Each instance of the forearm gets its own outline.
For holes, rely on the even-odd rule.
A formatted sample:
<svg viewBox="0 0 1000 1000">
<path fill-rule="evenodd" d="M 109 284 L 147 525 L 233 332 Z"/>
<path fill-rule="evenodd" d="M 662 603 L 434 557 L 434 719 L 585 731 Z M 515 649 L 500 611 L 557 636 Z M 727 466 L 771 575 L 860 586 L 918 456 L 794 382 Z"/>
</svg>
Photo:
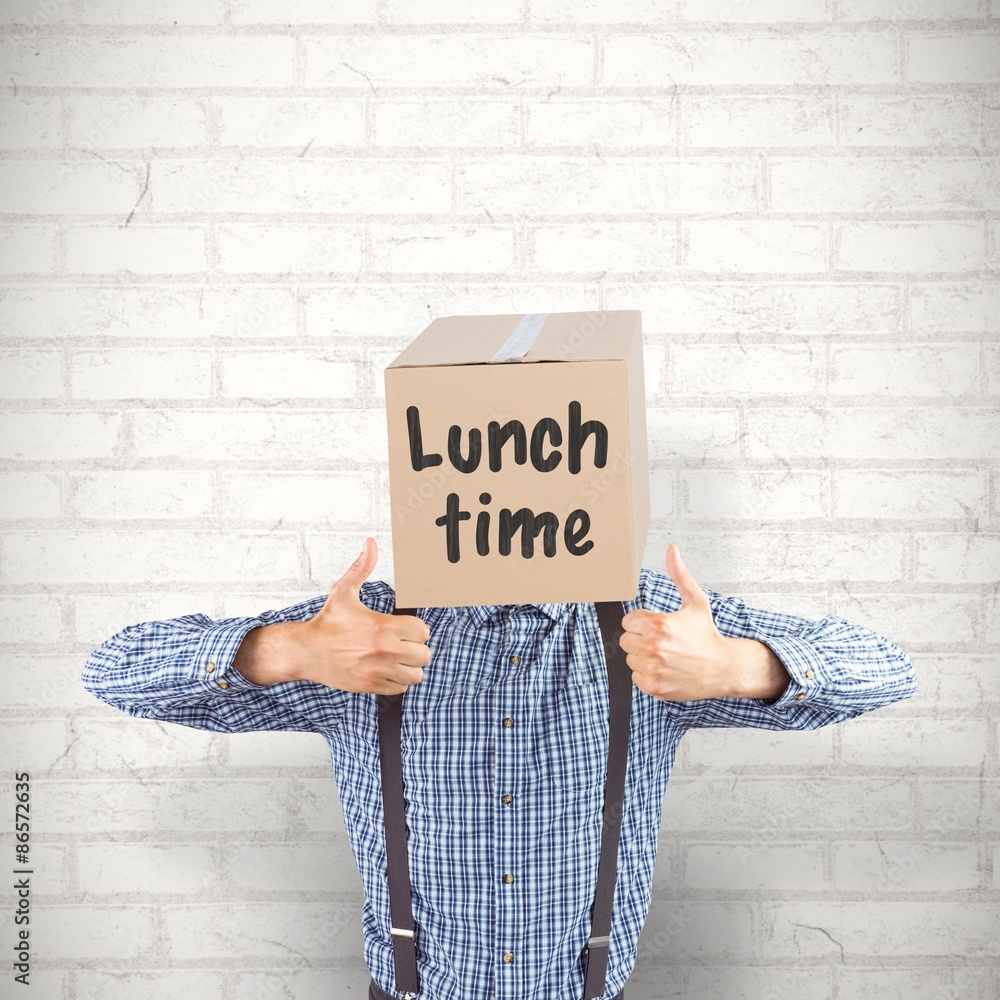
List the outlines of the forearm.
<svg viewBox="0 0 1000 1000">
<path fill-rule="evenodd" d="M 787 688 L 791 678 L 782 661 L 770 647 L 758 640 L 728 636 L 727 641 L 730 647 L 732 658 L 730 672 L 733 679 L 732 691 L 727 692 L 731 697 L 776 700 Z"/>
<path fill-rule="evenodd" d="M 232 661 L 232 666 L 245 678 L 253 683 L 263 686 L 301 679 L 303 658 L 306 653 L 303 632 L 304 622 L 287 621 L 252 628 L 244 637 Z"/>
</svg>

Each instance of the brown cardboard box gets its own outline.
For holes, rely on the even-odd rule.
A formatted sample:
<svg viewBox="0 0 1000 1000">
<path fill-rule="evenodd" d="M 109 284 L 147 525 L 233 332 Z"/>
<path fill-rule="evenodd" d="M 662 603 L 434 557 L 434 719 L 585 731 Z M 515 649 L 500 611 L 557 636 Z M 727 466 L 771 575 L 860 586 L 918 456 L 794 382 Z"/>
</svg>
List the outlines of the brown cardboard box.
<svg viewBox="0 0 1000 1000">
<path fill-rule="evenodd" d="M 443 317 L 432 322 L 385 370 L 392 535 L 397 605 L 412 607 L 623 600 L 635 598 L 650 516 L 641 322 L 640 311 L 619 311 Z"/>
</svg>

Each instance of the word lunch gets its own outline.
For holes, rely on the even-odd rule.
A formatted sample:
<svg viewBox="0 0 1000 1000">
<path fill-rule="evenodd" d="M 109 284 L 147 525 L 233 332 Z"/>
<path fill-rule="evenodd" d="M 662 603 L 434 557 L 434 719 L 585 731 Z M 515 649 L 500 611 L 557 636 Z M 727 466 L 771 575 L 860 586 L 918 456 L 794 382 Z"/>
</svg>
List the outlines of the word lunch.
<svg viewBox="0 0 1000 1000">
<path fill-rule="evenodd" d="M 563 465 L 572 476 L 582 472 L 584 451 L 592 450 L 594 468 L 601 469 L 607 464 L 609 443 L 608 427 L 600 420 L 583 420 L 581 403 L 575 400 L 568 403 L 566 430 L 553 417 L 542 417 L 530 431 L 521 420 L 489 421 L 485 431 L 475 427 L 465 430 L 458 424 L 451 425 L 441 451 L 425 451 L 419 408 L 411 404 L 406 411 L 410 464 L 414 472 L 443 465 L 446 457 L 455 472 L 473 474 L 485 463 L 491 473 L 502 473 L 505 464 L 528 465 L 540 474 L 549 473 Z M 488 507 L 492 501 L 491 493 L 484 491 L 477 497 L 482 508 L 475 517 L 475 554 L 488 556 L 493 542 L 500 556 L 510 555 L 515 535 L 520 531 L 520 555 L 531 559 L 535 552 L 535 539 L 542 534 L 541 552 L 545 557 L 555 557 L 560 533 L 566 553 L 578 556 L 591 551 L 595 542 L 585 538 L 591 527 L 590 513 L 578 507 L 568 513 L 560 531 L 560 518 L 552 511 L 535 512 L 531 507 L 501 508 L 494 520 Z M 433 522 L 444 529 L 448 562 L 459 563 L 462 553 L 460 524 L 473 519 L 472 511 L 463 509 L 457 492 L 448 493 L 444 513 Z"/>
</svg>

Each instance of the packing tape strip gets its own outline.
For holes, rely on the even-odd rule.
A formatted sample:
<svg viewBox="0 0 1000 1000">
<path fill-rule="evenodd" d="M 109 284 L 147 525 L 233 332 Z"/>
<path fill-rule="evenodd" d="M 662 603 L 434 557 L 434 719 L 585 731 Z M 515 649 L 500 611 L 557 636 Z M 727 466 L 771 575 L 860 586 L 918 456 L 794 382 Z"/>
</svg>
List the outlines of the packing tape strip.
<svg viewBox="0 0 1000 1000">
<path fill-rule="evenodd" d="M 490 361 L 492 362 L 502 362 L 514 359 L 520 359 L 530 350 L 548 317 L 547 313 L 541 314 L 525 314 L 521 319 L 505 342 Z"/>
</svg>

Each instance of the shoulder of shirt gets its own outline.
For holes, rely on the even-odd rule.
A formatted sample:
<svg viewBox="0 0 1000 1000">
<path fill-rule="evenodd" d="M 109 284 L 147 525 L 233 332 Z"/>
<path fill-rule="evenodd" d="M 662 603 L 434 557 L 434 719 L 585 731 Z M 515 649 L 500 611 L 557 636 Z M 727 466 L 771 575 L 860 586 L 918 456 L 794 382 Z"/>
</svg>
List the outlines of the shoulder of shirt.
<svg viewBox="0 0 1000 1000">
<path fill-rule="evenodd" d="M 679 594 L 670 576 L 664 571 L 643 567 L 640 573 L 638 600 L 636 606 L 655 611 L 666 612 L 676 611 L 680 606 Z M 712 604 L 733 600 L 722 593 L 702 587 Z"/>
<path fill-rule="evenodd" d="M 385 581 L 369 580 L 363 583 L 360 589 L 360 599 L 370 609 L 384 613 L 393 613 L 396 604 L 394 588 Z M 449 607 L 417 608 L 419 617 L 430 624 L 454 617 L 461 609 Z"/>
</svg>

